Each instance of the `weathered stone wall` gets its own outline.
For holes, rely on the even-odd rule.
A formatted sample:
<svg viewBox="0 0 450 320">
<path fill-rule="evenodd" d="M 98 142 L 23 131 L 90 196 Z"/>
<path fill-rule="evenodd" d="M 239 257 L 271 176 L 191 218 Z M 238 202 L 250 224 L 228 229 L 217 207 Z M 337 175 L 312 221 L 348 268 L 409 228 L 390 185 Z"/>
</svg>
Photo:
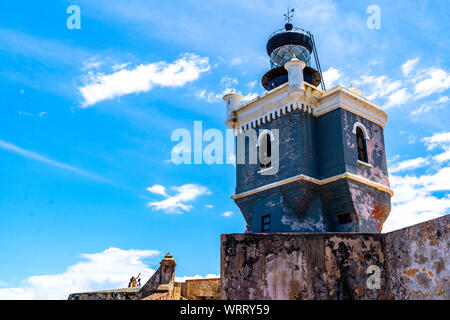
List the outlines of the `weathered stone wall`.
<svg viewBox="0 0 450 320">
<path fill-rule="evenodd" d="M 349 233 L 302 233 L 254 234 L 223 234 L 221 240 L 221 299 L 392 299 L 449 298 L 448 274 L 448 243 L 449 215 L 438 219 L 387 234 Z M 373 276 L 373 268 L 380 268 L 380 282 L 379 289 L 367 282 Z"/>
<path fill-rule="evenodd" d="M 187 280 L 183 283 L 181 283 L 181 296 L 186 299 L 191 300 L 218 300 L 220 297 L 220 278 L 213 278 L 211 279 L 201 279 Z"/>
<path fill-rule="evenodd" d="M 68 300 L 139 300 L 139 292 L 140 288 L 124 288 L 122 289 L 104 290 L 92 292 L 74 293 L 69 295 Z"/>
<path fill-rule="evenodd" d="M 385 275 L 383 246 L 381 235 L 371 234 L 292 233 L 284 234 L 228 234 L 222 235 L 221 281 L 221 299 L 279 299 L 283 300 L 292 299 L 375 299 L 384 297 L 388 291 L 385 281 L 381 282 L 381 290 L 366 290 L 367 268 L 371 265 L 379 265 Z"/>
<path fill-rule="evenodd" d="M 386 234 L 386 254 L 389 262 L 388 269 L 391 295 L 396 299 L 450 299 L 449 268 L 449 242 L 450 214 L 442 218 L 432 220 L 412 227 L 399 230 Z"/>
</svg>

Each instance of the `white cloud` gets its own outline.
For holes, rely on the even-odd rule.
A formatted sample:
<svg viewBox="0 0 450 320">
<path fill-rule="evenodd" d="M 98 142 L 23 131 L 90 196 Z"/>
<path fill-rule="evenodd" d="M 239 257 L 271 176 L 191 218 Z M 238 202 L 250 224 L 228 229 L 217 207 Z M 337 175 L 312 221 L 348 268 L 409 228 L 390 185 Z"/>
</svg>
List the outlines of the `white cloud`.
<svg viewBox="0 0 450 320">
<path fill-rule="evenodd" d="M 245 57 L 235 57 L 237 58 L 233 58 L 230 63 L 231 66 L 239 65 L 245 62 L 247 62 L 247 58 Z"/>
<path fill-rule="evenodd" d="M 410 114 L 412 116 L 414 116 L 428 112 L 430 109 L 431 111 L 431 106 L 427 105 L 423 105 L 421 106 L 417 109 L 413 110 Z"/>
<path fill-rule="evenodd" d="M 123 70 L 124 69 L 129 65 L 131 64 L 129 63 L 124 63 L 120 64 L 116 64 L 112 66 L 112 70 L 115 71 Z"/>
<path fill-rule="evenodd" d="M 80 69 L 83 71 L 94 69 L 96 69 L 103 63 L 94 59 L 89 59 L 85 61 L 83 61 L 83 67 Z"/>
<path fill-rule="evenodd" d="M 206 204 L 205 207 L 210 209 L 214 207 L 212 204 Z"/>
<path fill-rule="evenodd" d="M 409 114 L 412 116 L 417 116 L 424 113 L 436 108 L 441 109 L 446 108 L 449 101 L 449 100 L 448 96 L 442 96 L 437 99 L 437 100 L 429 102 L 424 103 L 418 108 L 414 110 Z"/>
<path fill-rule="evenodd" d="M 160 210 L 166 213 L 171 213 L 180 214 L 184 211 L 189 211 L 192 209 L 192 205 L 186 203 L 194 201 L 197 197 L 211 193 L 206 187 L 196 184 L 185 184 L 181 186 L 172 186 L 170 189 L 176 193 L 172 196 L 168 195 L 165 195 L 166 199 L 161 201 L 157 201 L 149 202 L 148 205 L 149 207 L 153 207 L 153 210 Z M 156 186 L 150 187 L 150 189 L 155 190 L 154 188 L 157 186 L 157 190 L 160 191 L 162 186 L 154 185 Z M 151 192 L 151 191 L 147 188 Z"/>
<path fill-rule="evenodd" d="M 438 172 L 429 175 L 413 176 L 408 175 L 403 177 L 393 175 L 390 177 L 391 185 L 395 193 L 392 199 L 392 210 L 383 228 L 383 232 L 391 231 L 418 223 L 447 214 L 450 208 L 450 196 L 448 193 L 450 190 L 450 168 L 441 168 Z M 447 193 L 443 197 L 439 197 L 433 193 L 438 191 Z"/>
<path fill-rule="evenodd" d="M 355 84 L 367 88 L 368 92 L 367 99 L 372 100 L 381 98 L 385 100 L 383 107 L 386 108 L 403 105 L 409 101 L 421 99 L 433 94 L 443 92 L 450 88 L 450 73 L 438 67 L 431 67 L 429 68 L 423 68 L 417 71 L 414 76 L 401 80 L 391 79 L 385 75 L 377 76 L 368 74 L 360 76 L 358 80 L 351 81 Z M 449 97 L 443 96 L 436 101 L 423 105 L 419 108 L 411 112 L 411 115 L 417 115 L 429 111 L 433 105 L 446 105 Z M 407 61 L 401 66 L 402 72 L 405 77 L 409 76 L 416 66 L 420 58 L 416 58 Z M 334 82 L 342 76 L 337 69 L 331 68 L 324 73 L 325 82 Z"/>
<path fill-rule="evenodd" d="M 211 92 L 207 92 L 205 89 L 201 90 L 196 93 L 196 97 L 201 100 L 203 100 L 209 103 L 217 103 L 223 101 L 223 96 L 231 92 L 231 88 L 226 88 L 225 90 L 220 93 Z M 241 95 L 242 97 L 241 103 L 242 102 L 250 101 L 260 95 L 257 95 L 259 94 L 252 92 L 247 93 L 249 94 L 244 95 L 239 91 L 235 91 L 236 93 Z"/>
<path fill-rule="evenodd" d="M 420 168 L 425 168 L 427 173 L 420 175 L 408 174 L 403 176 L 399 175 L 390 175 L 390 182 L 395 194 L 392 200 L 392 210 L 383 228 L 383 232 L 391 231 L 418 223 L 444 215 L 448 213 L 450 209 L 450 167 L 446 164 L 450 159 L 450 132 L 443 132 L 441 133 L 436 133 L 429 137 L 422 139 L 429 150 L 439 147 L 445 151 L 434 155 L 430 155 L 407 160 L 394 164 L 389 170 L 391 173 L 395 173 Z"/>
<path fill-rule="evenodd" d="M 403 83 L 398 80 L 394 81 L 389 79 L 385 76 L 377 77 L 370 76 L 366 79 L 366 83 L 374 82 L 375 87 L 368 99 L 374 99 L 378 97 L 385 97 L 388 99 L 383 107 L 387 108 L 404 104 L 412 99 L 417 100 L 426 97 L 435 93 L 440 93 L 450 88 L 450 74 L 444 70 L 434 67 L 419 70 L 415 76 Z M 429 105 L 423 105 L 419 108 L 411 112 L 411 115 L 417 115 L 429 111 L 432 105 L 446 104 L 448 101 L 448 97 L 439 97 L 439 100 L 429 103 Z M 402 65 L 402 70 L 405 76 L 409 74 L 418 60 L 418 59 L 409 60 Z M 383 89 L 383 83 L 387 88 Z M 403 85 L 406 87 L 401 87 Z"/>
<path fill-rule="evenodd" d="M 338 69 L 331 67 L 327 70 L 328 71 L 323 72 L 323 77 L 325 84 L 325 85 L 328 90 L 331 89 L 342 76 L 342 74 Z"/>
<path fill-rule="evenodd" d="M 161 253 L 156 250 L 124 250 L 112 247 L 102 252 L 93 254 L 80 254 L 86 261 L 81 261 L 68 267 L 64 273 L 49 275 L 39 275 L 30 277 L 24 281 L 20 287 L 0 289 L 0 299 L 67 299 L 69 294 L 73 293 L 91 291 L 109 289 L 115 289 L 127 287 L 130 277 L 140 274 L 144 284 L 156 270 L 149 268 L 147 264 L 143 262 L 143 258 L 153 258 Z"/>
<path fill-rule="evenodd" d="M 450 145 L 446 145 L 448 146 L 443 147 L 445 151 L 445 152 L 438 154 L 433 157 L 434 160 L 440 163 L 443 162 L 450 160 Z"/>
<path fill-rule="evenodd" d="M 18 111 L 18 114 L 21 115 L 34 118 L 42 118 L 48 113 L 44 111 L 37 113 L 39 114 L 34 114 L 29 112 L 23 111 Z"/>
<path fill-rule="evenodd" d="M 208 92 L 204 89 L 202 90 L 201 90 L 196 93 L 196 97 L 201 100 L 203 100 L 209 103 L 216 103 L 222 100 L 222 98 L 224 94 L 219 94 L 212 92 Z"/>
<path fill-rule="evenodd" d="M 225 217 L 229 217 L 233 215 L 234 212 L 230 211 L 226 211 L 222 213 L 221 216 Z"/>
<path fill-rule="evenodd" d="M 200 74 L 210 69 L 208 57 L 200 57 L 194 54 L 186 53 L 181 58 L 170 64 L 163 62 L 151 63 L 146 65 L 142 64 L 132 69 L 125 69 L 106 75 L 102 73 L 96 73 L 90 72 L 87 77 L 86 84 L 80 87 L 79 90 L 84 99 L 82 103 L 82 107 L 89 107 L 101 101 L 111 99 L 132 93 L 146 92 L 152 89 L 156 85 L 164 87 L 179 87 L 184 85 L 199 78 Z"/>
<path fill-rule="evenodd" d="M 417 58 L 408 60 L 401 66 L 401 69 L 404 76 L 407 77 L 414 68 L 419 61 L 420 60 L 417 56 Z"/>
<path fill-rule="evenodd" d="M 236 85 L 238 84 L 238 80 L 236 78 L 228 77 L 230 76 L 225 76 L 221 78 L 221 84 L 225 85 L 226 88 L 230 88 L 234 86 L 232 85 Z"/>
<path fill-rule="evenodd" d="M 0 148 L 5 150 L 19 155 L 33 160 L 49 164 L 49 165 L 67 170 L 83 176 L 103 182 L 112 183 L 112 182 L 97 175 L 77 168 L 54 160 L 29 150 L 24 149 L 18 146 L 0 139 Z"/>
<path fill-rule="evenodd" d="M 420 158 L 410 159 L 397 163 L 389 169 L 389 172 L 394 173 L 396 172 L 409 170 L 416 169 L 425 165 L 429 163 L 427 158 L 418 157 Z"/>
<path fill-rule="evenodd" d="M 164 186 L 160 185 L 154 185 L 154 186 L 146 188 L 146 190 L 150 192 L 155 194 L 159 194 L 167 198 L 166 189 Z"/>
<path fill-rule="evenodd" d="M 450 100 L 450 98 L 447 96 L 442 96 L 438 98 L 439 99 L 434 102 L 434 103 L 439 104 L 447 104 Z M 444 106 L 445 108 L 445 105 Z"/>
<path fill-rule="evenodd" d="M 411 96 L 411 95 L 406 88 L 402 88 L 392 93 L 388 96 L 386 104 L 384 106 L 385 109 L 395 106 L 401 105 L 405 103 L 410 100 Z"/>
<path fill-rule="evenodd" d="M 367 98 L 367 99 L 372 100 L 378 98 L 382 98 L 387 96 L 395 91 L 401 87 L 402 83 L 398 80 L 392 80 L 385 76 L 381 76 L 363 75 L 360 80 L 354 82 L 359 85 L 364 85 L 368 87 L 371 91 Z"/>
<path fill-rule="evenodd" d="M 414 81 L 418 81 L 414 87 L 414 91 L 416 95 L 416 98 L 422 98 L 426 96 L 430 95 L 434 93 L 439 93 L 450 88 L 450 73 L 446 72 L 446 71 L 439 68 L 431 67 L 433 68 L 424 69 L 421 73 Z"/>
<path fill-rule="evenodd" d="M 242 100 L 241 101 L 243 102 L 250 101 L 259 96 L 257 93 L 253 93 L 251 92 L 247 94 L 242 96 Z"/>
<path fill-rule="evenodd" d="M 442 146 L 450 144 L 450 132 L 444 132 L 440 133 L 436 133 L 429 137 L 424 138 L 423 140 L 426 144 L 428 150 L 432 150 L 438 146 Z"/>
</svg>

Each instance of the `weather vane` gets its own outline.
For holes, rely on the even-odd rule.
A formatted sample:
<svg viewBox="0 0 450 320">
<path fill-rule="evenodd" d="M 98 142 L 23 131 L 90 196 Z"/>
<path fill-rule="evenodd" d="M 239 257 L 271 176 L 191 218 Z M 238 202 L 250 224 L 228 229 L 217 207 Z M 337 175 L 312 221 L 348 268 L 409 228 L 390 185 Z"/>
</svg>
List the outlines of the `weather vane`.
<svg viewBox="0 0 450 320">
<path fill-rule="evenodd" d="M 288 10 L 286 14 L 284 14 L 285 21 L 288 23 L 290 23 L 293 17 L 294 8 L 290 9 L 289 8 L 288 6 Z"/>
</svg>

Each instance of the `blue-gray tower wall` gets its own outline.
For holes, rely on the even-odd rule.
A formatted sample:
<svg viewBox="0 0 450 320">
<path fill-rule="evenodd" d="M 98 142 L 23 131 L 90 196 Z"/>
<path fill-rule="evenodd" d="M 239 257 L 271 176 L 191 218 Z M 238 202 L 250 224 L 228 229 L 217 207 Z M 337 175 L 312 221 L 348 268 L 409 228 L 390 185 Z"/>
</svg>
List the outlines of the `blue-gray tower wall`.
<svg viewBox="0 0 450 320">
<path fill-rule="evenodd" d="M 323 180 L 348 172 L 384 185 L 389 185 L 383 134 L 383 129 L 377 124 L 341 108 L 336 109 L 317 117 L 301 110 L 295 110 L 256 128 L 257 133 L 265 129 L 279 129 L 279 154 L 280 160 L 278 173 L 271 175 L 259 175 L 260 164 L 237 164 L 236 169 L 237 175 L 236 194 L 244 192 L 302 174 L 319 180 Z M 390 194 L 369 185 L 345 178 L 321 185 L 309 181 L 299 180 L 237 198 L 236 202 L 253 232 L 262 232 L 262 217 L 270 213 L 270 232 L 380 232 L 384 221 L 390 210 Z M 356 122 L 362 123 L 369 133 L 370 140 L 366 140 L 369 166 L 358 162 L 356 138 L 352 128 Z M 248 160 L 249 149 L 247 144 L 245 153 Z"/>
</svg>

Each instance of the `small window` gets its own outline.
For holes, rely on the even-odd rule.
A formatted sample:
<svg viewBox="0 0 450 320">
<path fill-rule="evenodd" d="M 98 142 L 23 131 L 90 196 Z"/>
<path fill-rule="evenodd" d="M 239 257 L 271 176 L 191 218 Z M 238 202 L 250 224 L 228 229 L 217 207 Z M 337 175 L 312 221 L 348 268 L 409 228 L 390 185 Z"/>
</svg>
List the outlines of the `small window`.
<svg viewBox="0 0 450 320">
<path fill-rule="evenodd" d="M 270 134 L 266 133 L 265 135 L 266 136 L 262 138 L 260 144 L 260 160 L 264 158 L 266 158 L 270 159 L 271 157 L 271 138 Z M 263 168 L 270 168 L 271 166 L 271 161 L 270 161 L 266 164 L 264 164 L 260 162 L 260 167 Z"/>
<path fill-rule="evenodd" d="M 347 224 L 351 222 L 352 222 L 351 214 L 349 213 L 343 213 L 345 214 L 341 214 L 337 216 L 339 224 Z"/>
<path fill-rule="evenodd" d="M 367 151 L 366 142 L 363 131 L 362 130 L 360 127 L 357 127 L 356 131 L 357 147 L 358 156 L 358 160 L 368 163 Z"/>
<path fill-rule="evenodd" d="M 266 215 L 262 217 L 262 226 L 261 231 L 264 232 L 269 232 L 271 227 L 271 217 L 270 215 Z"/>
</svg>

